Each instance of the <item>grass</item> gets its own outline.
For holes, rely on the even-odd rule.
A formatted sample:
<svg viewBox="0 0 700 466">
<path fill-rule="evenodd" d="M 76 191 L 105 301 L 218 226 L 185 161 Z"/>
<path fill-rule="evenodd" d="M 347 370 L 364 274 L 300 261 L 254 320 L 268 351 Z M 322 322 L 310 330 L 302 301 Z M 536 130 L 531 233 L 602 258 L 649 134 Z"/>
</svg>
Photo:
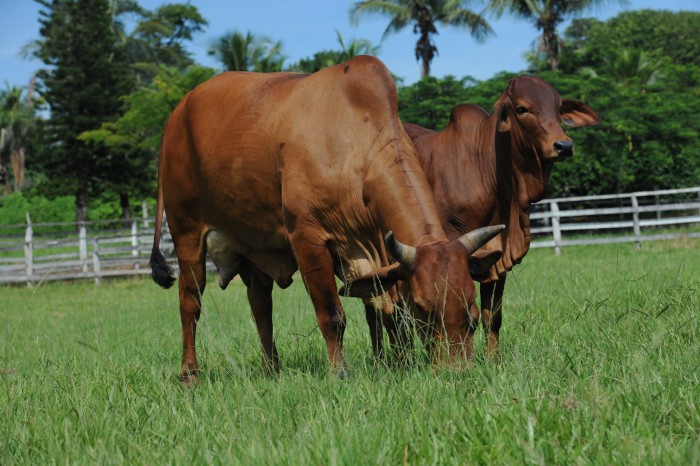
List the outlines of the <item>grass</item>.
<svg viewBox="0 0 700 466">
<path fill-rule="evenodd" d="M 566 248 L 558 258 L 549 250 L 533 250 L 508 278 L 500 365 L 478 361 L 470 372 L 439 370 L 423 365 L 403 370 L 374 367 L 361 303 L 344 300 L 349 321 L 345 347 L 352 377 L 342 382 L 329 374 L 326 352 L 310 303 L 301 282 L 284 291 L 275 289 L 275 330 L 282 366 L 280 376 L 267 377 L 262 370 L 259 344 L 241 281 L 234 282 L 224 293 L 211 280 L 205 294 L 205 309 L 198 334 L 199 360 L 205 372 L 199 385 L 187 389 L 176 382 L 181 346 L 176 290 L 163 291 L 147 279 L 114 280 L 97 287 L 90 282 L 48 283 L 37 289 L 9 287 L 0 288 L 0 464 L 561 464 L 700 464 L 700 240 L 647 243 L 637 252 L 632 245 Z M 478 359 L 484 352 L 484 341 L 479 331 L 476 350 Z"/>
</svg>

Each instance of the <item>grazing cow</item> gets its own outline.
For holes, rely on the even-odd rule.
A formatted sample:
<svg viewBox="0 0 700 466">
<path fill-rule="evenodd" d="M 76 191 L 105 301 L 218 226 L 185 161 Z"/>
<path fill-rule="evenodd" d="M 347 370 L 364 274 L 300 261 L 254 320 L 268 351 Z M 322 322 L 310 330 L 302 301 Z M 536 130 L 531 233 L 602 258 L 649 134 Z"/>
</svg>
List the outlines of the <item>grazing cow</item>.
<svg viewBox="0 0 700 466">
<path fill-rule="evenodd" d="M 343 342 L 345 319 L 333 274 L 343 279 L 349 295 L 370 300 L 401 279 L 410 290 L 410 298 L 454 357 L 471 357 L 471 339 L 478 317 L 476 290 L 468 268 L 488 267 L 500 258 L 500 252 L 473 259 L 469 255 L 498 233 L 503 226 L 480 230 L 447 240 L 434 199 L 413 147 L 398 118 L 396 89 L 386 67 L 374 57 L 358 57 L 308 76 L 291 73 L 225 73 L 206 82 L 185 96 L 171 115 L 164 130 L 160 162 L 157 214 L 151 264 L 154 281 L 166 288 L 176 280 L 159 249 L 163 209 L 167 215 L 179 265 L 179 292 L 183 342 L 183 353 L 180 378 L 187 383 L 195 379 L 198 372 L 195 337 L 205 283 L 205 255 L 208 250 L 218 270 L 222 289 L 237 274 L 242 277 L 264 352 L 264 362 L 277 371 L 279 359 L 273 337 L 271 290 L 274 282 L 286 289 L 298 268 L 310 295 L 333 369 L 344 375 Z M 400 262 L 391 265 L 387 251 Z"/>
<path fill-rule="evenodd" d="M 452 110 L 449 123 L 443 131 L 435 132 L 407 122 L 404 126 L 418 152 L 421 165 L 434 193 L 441 221 L 448 238 L 455 238 L 467 231 L 488 225 L 504 224 L 507 228 L 482 249 L 503 251 L 503 257 L 491 267 L 490 276 L 481 281 L 481 318 L 487 337 L 487 354 L 492 355 L 497 351 L 499 334 L 502 321 L 502 298 L 507 272 L 525 256 L 530 244 L 529 212 L 531 204 L 542 200 L 554 162 L 574 156 L 573 141 L 562 131 L 561 122 L 571 127 L 595 125 L 601 121 L 598 114 L 580 101 L 561 99 L 557 91 L 542 79 L 531 76 L 520 76 L 512 79 L 503 95 L 496 102 L 492 116 L 476 105 L 458 105 Z"/>
</svg>

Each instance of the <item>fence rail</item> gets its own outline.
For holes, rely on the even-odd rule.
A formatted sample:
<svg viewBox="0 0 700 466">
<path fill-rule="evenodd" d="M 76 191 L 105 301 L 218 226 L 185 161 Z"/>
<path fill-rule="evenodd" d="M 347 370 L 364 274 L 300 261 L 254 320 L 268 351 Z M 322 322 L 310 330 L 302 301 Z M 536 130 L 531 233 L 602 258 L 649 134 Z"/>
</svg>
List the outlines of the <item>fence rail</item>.
<svg viewBox="0 0 700 466">
<path fill-rule="evenodd" d="M 144 201 L 142 218 L 131 220 L 125 228 L 123 220 L 79 223 L 32 223 L 29 212 L 23 225 L 0 226 L 0 284 L 25 283 L 29 286 L 51 280 L 93 279 L 98 285 L 103 278 L 151 273 L 148 263 L 153 242 L 153 219 L 149 215 Z M 552 248 L 558 256 L 564 247 L 587 245 L 621 243 L 635 243 L 638 249 L 643 242 L 683 238 L 700 238 L 700 187 L 693 188 L 610 195 L 549 199 L 531 206 L 531 248 Z M 163 228 L 160 246 L 171 266 L 177 271 L 174 249 L 166 221 Z M 25 234 L 17 234 L 18 229 L 23 229 Z M 208 263 L 208 269 L 214 270 L 213 264 Z"/>
<path fill-rule="evenodd" d="M 683 237 L 700 238 L 700 187 L 681 189 L 637 192 L 633 193 L 552 199 L 544 200 L 533 206 L 531 216 L 531 248 L 552 247 L 557 255 L 561 254 L 561 249 L 566 246 L 573 246 L 633 242 L 639 248 L 643 242 L 676 239 Z M 660 233 L 660 229 L 672 231 Z M 564 239 L 563 234 L 573 238 Z"/>
</svg>

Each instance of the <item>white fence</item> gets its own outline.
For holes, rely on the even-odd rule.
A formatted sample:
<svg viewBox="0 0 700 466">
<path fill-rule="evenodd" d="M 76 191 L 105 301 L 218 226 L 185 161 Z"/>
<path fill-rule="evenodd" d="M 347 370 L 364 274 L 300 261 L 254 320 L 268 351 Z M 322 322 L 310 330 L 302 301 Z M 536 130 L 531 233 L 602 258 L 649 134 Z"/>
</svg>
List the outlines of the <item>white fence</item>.
<svg viewBox="0 0 700 466">
<path fill-rule="evenodd" d="M 562 247 L 569 246 L 632 242 L 639 248 L 643 242 L 661 240 L 677 239 L 683 237 L 700 238 L 700 187 L 692 188 L 582 197 L 575 197 L 544 200 L 533 206 L 531 216 L 531 248 L 544 247 L 554 248 L 555 254 L 560 255 Z"/>
<path fill-rule="evenodd" d="M 15 283 L 26 283 L 29 287 L 45 281 L 79 279 L 93 279 L 98 285 L 103 278 L 143 274 L 150 274 L 149 260 L 153 242 L 153 218 L 149 217 L 144 203 L 142 219 L 127 221 L 121 220 L 78 223 L 33 223 L 28 212 L 25 225 L 0 226 L 0 284 Z M 177 270 L 174 249 L 166 224 L 164 228 L 160 246 L 173 268 Z M 18 233 L 19 228 L 24 230 L 23 234 Z"/>
<path fill-rule="evenodd" d="M 149 261 L 153 236 L 153 219 L 149 216 L 144 203 L 143 218 L 126 223 L 122 220 L 76 224 L 33 224 L 28 213 L 26 224 L 20 225 L 0 226 L 0 283 L 25 283 L 30 286 L 49 280 L 92 279 L 99 284 L 102 278 L 150 273 Z M 682 237 L 700 238 L 700 187 L 694 188 L 612 195 L 553 199 L 545 200 L 533 206 L 531 214 L 531 248 L 545 247 L 553 248 L 556 254 L 561 254 L 562 248 L 583 245 L 630 242 L 640 247 L 644 241 L 676 239 Z M 177 270 L 173 246 L 165 224 L 160 246 L 173 268 Z"/>
</svg>

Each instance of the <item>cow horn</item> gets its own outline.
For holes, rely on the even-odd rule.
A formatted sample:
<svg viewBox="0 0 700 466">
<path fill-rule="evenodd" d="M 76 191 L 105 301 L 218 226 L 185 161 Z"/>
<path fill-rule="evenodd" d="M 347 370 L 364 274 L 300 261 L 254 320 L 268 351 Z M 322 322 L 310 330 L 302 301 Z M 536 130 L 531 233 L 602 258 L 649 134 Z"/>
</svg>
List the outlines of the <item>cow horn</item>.
<svg viewBox="0 0 700 466">
<path fill-rule="evenodd" d="M 483 227 L 472 231 L 459 238 L 460 243 L 464 246 L 470 255 L 499 233 L 505 229 L 505 225 L 502 224 L 498 225 Z"/>
<path fill-rule="evenodd" d="M 415 260 L 416 252 L 416 247 L 406 245 L 396 240 L 392 231 L 389 231 L 385 237 L 385 244 L 390 254 L 402 264 L 407 266 L 411 266 Z"/>
</svg>

